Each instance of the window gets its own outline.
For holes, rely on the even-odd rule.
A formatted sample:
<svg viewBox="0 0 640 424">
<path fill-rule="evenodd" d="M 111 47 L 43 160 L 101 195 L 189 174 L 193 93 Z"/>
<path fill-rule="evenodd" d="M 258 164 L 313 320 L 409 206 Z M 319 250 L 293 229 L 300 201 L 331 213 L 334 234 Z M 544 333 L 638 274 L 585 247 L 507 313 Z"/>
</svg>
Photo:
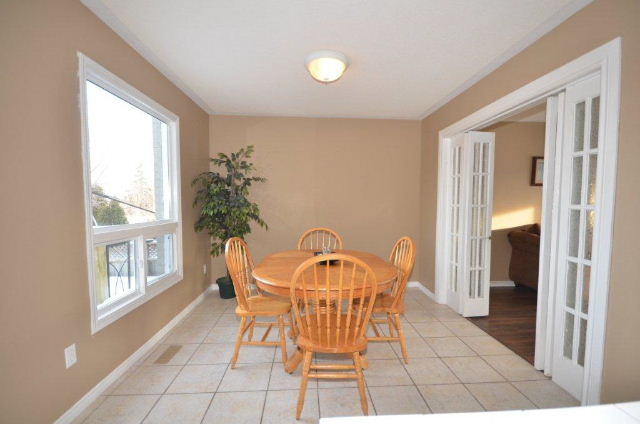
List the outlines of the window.
<svg viewBox="0 0 640 424">
<path fill-rule="evenodd" d="M 94 333 L 182 279 L 182 266 L 178 147 L 178 118 L 173 114 L 84 55 L 79 54 L 84 174 L 86 199 L 87 242 L 92 316 L 92 329 Z"/>
</svg>

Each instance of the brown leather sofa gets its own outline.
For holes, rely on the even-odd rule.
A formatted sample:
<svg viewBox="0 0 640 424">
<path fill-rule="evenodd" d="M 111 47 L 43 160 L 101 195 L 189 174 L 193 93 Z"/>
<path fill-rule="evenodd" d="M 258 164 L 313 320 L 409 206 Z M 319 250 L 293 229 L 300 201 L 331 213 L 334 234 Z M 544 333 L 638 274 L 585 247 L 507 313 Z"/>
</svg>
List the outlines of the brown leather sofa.
<svg viewBox="0 0 640 424">
<path fill-rule="evenodd" d="M 508 233 L 508 238 L 512 248 L 512 254 L 509 266 L 509 277 L 517 285 L 523 285 L 537 290 L 538 282 L 538 274 L 540 243 L 540 227 L 537 223 L 525 228 L 512 231 Z"/>
</svg>

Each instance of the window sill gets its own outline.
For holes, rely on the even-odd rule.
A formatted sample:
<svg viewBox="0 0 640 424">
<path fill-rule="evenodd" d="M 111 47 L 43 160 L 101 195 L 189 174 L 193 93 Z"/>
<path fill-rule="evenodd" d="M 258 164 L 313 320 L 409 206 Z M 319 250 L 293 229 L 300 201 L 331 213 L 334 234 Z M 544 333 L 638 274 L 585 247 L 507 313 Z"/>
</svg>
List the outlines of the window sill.
<svg viewBox="0 0 640 424">
<path fill-rule="evenodd" d="M 155 282 L 151 285 L 146 287 L 146 292 L 127 296 L 115 305 L 110 307 L 96 318 L 92 323 L 92 329 L 91 334 L 93 335 L 124 316 L 141 305 L 183 280 L 183 275 L 177 271 Z"/>
</svg>

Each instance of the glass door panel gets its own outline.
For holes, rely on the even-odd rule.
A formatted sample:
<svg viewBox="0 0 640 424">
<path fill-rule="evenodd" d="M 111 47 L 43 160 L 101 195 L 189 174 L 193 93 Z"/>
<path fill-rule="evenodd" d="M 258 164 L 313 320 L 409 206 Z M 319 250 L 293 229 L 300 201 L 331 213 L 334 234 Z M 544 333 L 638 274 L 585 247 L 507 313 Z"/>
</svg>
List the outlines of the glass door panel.
<svg viewBox="0 0 640 424">
<path fill-rule="evenodd" d="M 457 136 L 450 141 L 448 177 L 448 213 L 447 250 L 448 254 L 447 281 L 447 304 L 455 310 L 465 316 L 483 316 L 488 314 L 489 302 L 489 275 L 491 240 L 491 224 L 494 147 L 495 134 L 471 131 Z"/>
<path fill-rule="evenodd" d="M 589 318 L 588 308 L 591 272 L 592 249 L 595 218 L 597 172 L 599 153 L 599 77 L 596 76 L 568 88 L 566 94 L 562 175 L 560 218 L 566 225 L 560 225 L 558 251 L 559 255 L 558 278 L 565 283 L 558 284 L 554 349 L 553 380 L 579 399 L 582 395 L 583 380 Z"/>
<path fill-rule="evenodd" d="M 493 169 L 493 161 L 495 134 L 473 131 L 465 134 L 464 139 L 464 148 L 467 166 L 463 168 L 464 181 L 468 182 L 463 211 L 465 219 L 464 235 L 464 262 L 465 290 L 461 293 L 462 299 L 462 308 L 461 313 L 465 316 L 483 316 L 488 315 L 489 301 L 489 274 L 491 243 L 491 224 Z"/>
<path fill-rule="evenodd" d="M 460 215 L 461 215 L 462 183 L 462 168 L 463 138 L 459 137 L 452 140 L 449 153 L 450 161 L 448 176 L 448 180 L 450 190 L 448 202 L 449 213 L 448 216 L 448 231 L 447 235 L 448 251 L 447 302 L 454 310 L 458 310 L 459 306 L 459 289 L 460 279 L 462 275 L 461 270 L 461 258 L 460 258 L 462 238 L 461 225 L 462 221 Z"/>
</svg>

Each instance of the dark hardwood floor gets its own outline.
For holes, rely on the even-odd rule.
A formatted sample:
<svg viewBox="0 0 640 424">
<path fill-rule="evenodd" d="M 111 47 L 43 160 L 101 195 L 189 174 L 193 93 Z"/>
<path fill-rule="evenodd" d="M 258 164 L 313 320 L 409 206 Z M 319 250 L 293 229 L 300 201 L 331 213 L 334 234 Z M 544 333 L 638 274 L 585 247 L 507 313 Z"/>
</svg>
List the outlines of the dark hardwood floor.
<svg viewBox="0 0 640 424">
<path fill-rule="evenodd" d="M 535 290 L 522 286 L 514 287 L 494 287 L 490 289 L 490 309 L 489 316 L 482 317 L 466 318 L 532 364 L 534 359 L 537 295 Z"/>
</svg>

